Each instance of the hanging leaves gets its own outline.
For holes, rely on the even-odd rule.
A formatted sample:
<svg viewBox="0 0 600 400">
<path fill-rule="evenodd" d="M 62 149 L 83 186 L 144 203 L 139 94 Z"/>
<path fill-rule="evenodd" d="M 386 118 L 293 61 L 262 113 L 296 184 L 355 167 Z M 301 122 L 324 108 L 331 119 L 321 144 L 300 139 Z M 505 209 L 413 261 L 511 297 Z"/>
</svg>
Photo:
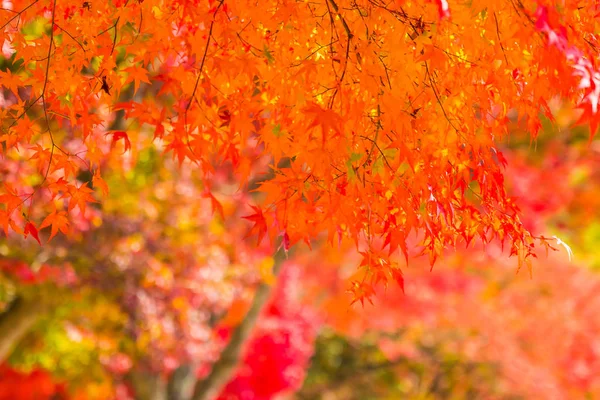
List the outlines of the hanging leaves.
<svg viewBox="0 0 600 400">
<path fill-rule="evenodd" d="M 254 223 L 248 235 L 249 236 L 256 234 L 258 238 L 258 244 L 260 244 L 267 232 L 267 225 L 265 217 L 262 211 L 259 207 L 255 206 L 250 206 L 256 213 L 246 216 L 241 217 Z"/>
<path fill-rule="evenodd" d="M 68 232 L 69 224 L 68 217 L 65 211 L 56 212 L 56 210 L 45 218 L 40 226 L 40 229 L 50 226 L 51 228 L 51 233 L 48 241 L 50 241 L 53 237 L 57 235 L 59 231 L 65 234 Z"/>
<path fill-rule="evenodd" d="M 598 6 L 591 0 L 555 6 L 533 0 L 462 2 L 435 1 L 397 2 L 330 0 L 321 2 L 271 1 L 200 1 L 191 8 L 182 2 L 146 1 L 96 3 L 67 0 L 59 2 L 14 0 L 0 15 L 0 40 L 4 43 L 0 76 L 4 92 L 0 102 L 2 165 L 9 165 L 0 194 L 0 225 L 3 231 L 32 236 L 37 223 L 51 227 L 51 237 L 66 231 L 73 211 L 89 212 L 85 206 L 110 189 L 99 173 L 112 165 L 131 163 L 144 148 L 154 147 L 171 154 L 183 168 L 194 168 L 208 184 L 215 179 L 217 166 L 229 165 L 241 191 L 258 186 L 250 233 L 258 238 L 283 238 L 285 248 L 300 241 L 309 244 L 326 231 L 331 242 L 348 238 L 373 257 L 386 249 L 390 262 L 382 266 L 376 282 L 398 279 L 394 258 L 423 253 L 434 263 L 446 249 L 467 243 L 501 241 L 525 262 L 532 256 L 536 237 L 522 225 L 519 206 L 504 189 L 502 145 L 513 123 L 525 128 L 534 139 L 545 117 L 553 118 L 547 102 L 559 96 L 582 110 L 579 122 L 590 126 L 592 139 L 599 123 L 600 76 L 596 66 Z M 364 283 L 356 289 L 365 296 L 372 292 Z M 211 197 L 213 211 L 222 214 L 218 202 Z M 49 199 L 65 200 L 54 209 Z"/>
<path fill-rule="evenodd" d="M 30 222 L 25 223 L 24 236 L 26 237 L 30 234 L 41 246 L 41 242 L 39 236 L 38 231 L 34 224 Z"/>
</svg>

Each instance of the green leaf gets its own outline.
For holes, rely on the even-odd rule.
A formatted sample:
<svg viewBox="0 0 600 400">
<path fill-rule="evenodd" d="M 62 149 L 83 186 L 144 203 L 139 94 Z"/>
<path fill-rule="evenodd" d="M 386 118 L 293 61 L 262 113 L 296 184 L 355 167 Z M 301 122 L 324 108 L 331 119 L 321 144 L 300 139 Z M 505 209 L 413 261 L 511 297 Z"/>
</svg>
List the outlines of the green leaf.
<svg viewBox="0 0 600 400">
<path fill-rule="evenodd" d="M 273 64 L 274 62 L 275 61 L 273 56 L 269 49 L 265 44 L 263 50 L 264 55 L 267 59 L 269 63 L 269 64 Z"/>
<path fill-rule="evenodd" d="M 353 163 L 358 161 L 362 159 L 364 155 L 363 153 L 352 153 L 350 157 L 350 162 Z"/>
<path fill-rule="evenodd" d="M 346 162 L 347 170 L 347 177 L 349 182 L 354 182 L 356 178 L 356 173 L 352 164 L 352 162 L 353 161 L 349 160 Z"/>
<path fill-rule="evenodd" d="M 278 124 L 274 126 L 272 130 L 272 133 L 278 138 L 282 137 L 284 134 L 281 129 L 281 124 Z"/>
</svg>

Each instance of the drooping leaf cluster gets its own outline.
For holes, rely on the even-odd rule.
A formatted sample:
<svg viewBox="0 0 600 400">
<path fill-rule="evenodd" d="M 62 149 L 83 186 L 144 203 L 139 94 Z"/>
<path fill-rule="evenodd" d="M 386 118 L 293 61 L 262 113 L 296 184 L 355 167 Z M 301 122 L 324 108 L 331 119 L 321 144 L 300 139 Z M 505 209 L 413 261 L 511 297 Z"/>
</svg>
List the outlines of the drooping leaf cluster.
<svg viewBox="0 0 600 400">
<path fill-rule="evenodd" d="M 403 279 L 398 262 L 391 255 L 397 252 L 406 256 L 415 245 L 434 262 L 445 249 L 462 243 L 500 241 L 523 263 L 531 258 L 536 239 L 521 223 L 518 204 L 505 192 L 503 171 L 506 162 L 500 147 L 510 124 L 520 124 L 534 139 L 541 125 L 540 116 L 552 117 L 547 102 L 558 96 L 583 109 L 581 120 L 595 129 L 598 123 L 598 75 L 595 64 L 598 5 L 593 0 L 570 2 L 559 8 L 543 1 L 521 0 L 454 2 L 438 1 L 325 0 L 321 1 L 133 0 L 100 1 L 14 0 L 0 11 L 1 81 L 2 158 L 0 226 L 6 234 L 13 231 L 43 242 L 45 228 L 51 237 L 68 231 L 73 218 L 88 211 L 97 193 L 109 190 L 101 174 L 112 163 L 135 156 L 139 150 L 154 144 L 185 167 L 200 170 L 208 188 L 218 166 L 228 165 L 241 188 L 258 185 L 261 196 L 253 214 L 248 216 L 259 239 L 265 235 L 287 248 L 302 240 L 309 244 L 324 232 L 332 244 L 348 236 L 364 254 L 365 279 L 354 286 L 356 299 L 368 298 L 375 283 Z"/>
</svg>

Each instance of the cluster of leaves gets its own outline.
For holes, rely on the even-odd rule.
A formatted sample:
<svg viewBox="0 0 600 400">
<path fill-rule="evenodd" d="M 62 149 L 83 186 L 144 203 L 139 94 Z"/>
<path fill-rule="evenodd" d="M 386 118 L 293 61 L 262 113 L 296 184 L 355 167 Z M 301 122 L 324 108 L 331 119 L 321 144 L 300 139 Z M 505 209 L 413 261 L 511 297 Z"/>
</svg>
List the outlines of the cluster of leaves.
<svg viewBox="0 0 600 400">
<path fill-rule="evenodd" d="M 595 293 L 599 284 L 596 276 L 555 259 L 527 281 L 500 257 L 501 249 L 488 244 L 486 258 L 478 247 L 449 259 L 448 264 L 431 271 L 416 260 L 406 272 L 406 293 L 390 287 L 371 308 L 350 308 L 345 281 L 363 255 L 352 252 L 353 244 L 345 239 L 339 250 L 325 248 L 302 257 L 303 268 L 290 264 L 281 272 L 276 293 L 260 321 L 236 375 L 223 391 L 221 398 L 266 398 L 296 390 L 302 385 L 320 318 L 344 337 L 325 335 L 319 339 L 308 378 L 298 395 L 310 398 L 325 391 L 342 397 L 379 395 L 418 396 L 424 393 L 442 398 L 461 393 L 479 393 L 482 397 L 513 398 L 541 395 L 577 398 L 597 394 L 600 359 L 594 334 L 597 328 Z M 16 237 L 0 245 L 1 253 L 27 262 L 2 262 L 2 277 L 20 294 L 52 285 L 52 295 L 57 296 L 63 270 L 49 265 L 73 265 L 77 278 L 68 282 L 83 295 L 68 297 L 21 343 L 9 361 L 25 371 L 42 366 L 89 398 L 104 398 L 118 393 L 126 398 L 136 391 L 127 379 L 133 372 L 150 370 L 163 377 L 189 362 L 201 364 L 197 374 L 202 378 L 224 345 L 230 331 L 243 316 L 247 300 L 245 288 L 256 282 L 255 268 L 259 270 L 270 250 L 240 243 L 247 230 L 235 223 L 237 216 L 246 214 L 237 200 L 220 198 L 225 220 L 212 216 L 212 199 L 206 196 L 198 208 L 204 190 L 195 180 L 195 176 L 158 161 L 156 151 L 142 152 L 134 167 L 106 176 L 113 190 L 97 210 L 103 224 L 88 222 L 89 229 L 67 240 L 59 235 L 41 249 L 36 244 Z M 532 219 L 523 222 L 540 228 L 566 219 L 560 212 L 575 216 L 574 223 L 591 218 L 584 199 L 593 197 L 598 184 L 592 173 L 599 162 L 587 149 L 541 136 L 537 154 L 513 144 L 507 184 Z M 185 259 L 219 274 L 215 280 L 201 280 L 183 266 Z M 304 293 L 306 302 L 321 309 L 321 318 L 296 302 Z M 206 260 L 206 254 L 227 255 L 229 261 L 219 264 Z M 194 310 L 211 315 L 194 326 L 191 322 Z M 235 259 L 256 265 L 236 273 Z M 194 303 L 212 292 L 217 302 Z M 198 342 L 192 332 L 207 331 L 205 339 Z M 535 183 L 545 180 L 553 183 L 547 187 Z M 365 381 L 355 376 L 365 369 Z M 348 369 L 332 370 L 331 363 Z M 340 254 L 350 254 L 350 261 L 341 258 Z M 202 354 L 193 352 L 201 345 Z M 549 356 L 546 348 L 556 349 Z"/>
<path fill-rule="evenodd" d="M 397 288 L 389 288 L 379 296 L 374 306 L 356 307 L 341 313 L 337 310 L 349 300 L 340 282 L 356 274 L 351 267 L 361 255 L 340 257 L 339 252 L 325 251 L 319 255 L 318 271 L 307 270 L 305 281 L 312 299 L 322 299 L 320 306 L 326 316 L 326 323 L 361 349 L 345 354 L 349 357 L 358 357 L 355 351 L 364 354 L 365 341 L 371 338 L 373 347 L 383 351 L 378 360 L 384 367 L 371 375 L 374 380 L 393 376 L 388 385 L 381 384 L 388 396 L 412 375 L 404 370 L 395 369 L 395 361 L 402 365 L 421 365 L 427 358 L 422 352 L 421 344 L 433 345 L 442 352 L 449 351 L 463 363 L 494 367 L 494 379 L 488 380 L 465 373 L 450 384 L 454 391 L 477 380 L 492 398 L 596 398 L 600 385 L 597 376 L 600 357 L 594 333 L 598 328 L 596 292 L 600 282 L 596 273 L 586 269 L 587 262 L 598 263 L 593 246 L 583 241 L 597 225 L 596 201 L 599 182 L 595 173 L 599 162 L 595 147 L 589 148 L 585 134 L 562 129 L 575 117 L 569 105 L 555 103 L 552 107 L 558 124 L 546 128 L 535 148 L 526 140 L 521 142 L 518 134 L 509 145 L 512 149 L 506 174 L 509 191 L 518 197 L 526 216 L 522 221 L 529 228 L 567 236 L 576 247 L 577 265 L 568 262 L 573 254 L 555 255 L 538 267 L 531 280 L 524 275 L 514 275 L 514 269 L 501 255 L 502 249 L 489 243 L 485 249 L 477 247 L 447 257 L 444 263 L 431 272 L 416 260 L 406 272 L 405 294 Z M 336 340 L 328 348 L 317 346 L 313 370 L 303 390 L 307 393 L 322 389 L 347 397 L 362 391 L 368 383 L 360 383 L 355 375 L 346 380 L 327 369 L 329 353 L 335 352 Z M 426 366 L 426 373 L 435 374 L 439 365 Z M 404 396 L 424 394 L 417 390 Z"/>
<path fill-rule="evenodd" d="M 309 244 L 325 231 L 330 242 L 348 236 L 366 255 L 361 265 L 366 277 L 354 286 L 355 299 L 368 298 L 378 281 L 402 280 L 398 262 L 389 256 L 397 252 L 408 258 L 408 246 L 417 247 L 434 262 L 446 249 L 462 243 L 500 241 L 523 263 L 533 255 L 534 238 L 520 221 L 518 204 L 505 192 L 503 170 L 506 160 L 495 143 L 507 134 L 511 119 L 519 119 L 534 138 L 541 126 L 540 113 L 550 117 L 547 101 L 559 95 L 584 109 L 581 121 L 597 127 L 599 90 L 594 63 L 597 4 L 584 0 L 559 9 L 539 1 L 409 2 L 386 3 L 378 0 L 328 0 L 320 3 L 285 0 L 257 5 L 254 0 L 98 1 L 11 0 L 3 11 L 0 39 L 3 44 L 2 77 L 2 156 L 13 164 L 2 180 L 0 227 L 41 241 L 39 229 L 49 228 L 50 237 L 69 230 L 69 226 L 95 202 L 94 191 L 108 191 L 101 173 L 124 150 L 136 157 L 137 150 L 154 144 L 200 174 L 209 189 L 217 166 L 227 164 L 242 187 L 260 172 L 269 172 L 257 189 L 264 195 L 250 217 L 259 240 L 266 235 L 273 241 L 280 237 L 286 249 L 301 240 Z M 416 233 L 418 241 L 408 243 L 409 234 Z"/>
</svg>

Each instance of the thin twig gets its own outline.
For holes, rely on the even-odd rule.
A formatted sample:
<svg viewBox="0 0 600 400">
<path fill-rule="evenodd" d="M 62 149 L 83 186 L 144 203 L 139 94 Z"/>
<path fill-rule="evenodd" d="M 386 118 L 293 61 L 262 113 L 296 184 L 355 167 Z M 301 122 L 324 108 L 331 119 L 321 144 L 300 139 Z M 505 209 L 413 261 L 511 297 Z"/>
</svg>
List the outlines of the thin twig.
<svg viewBox="0 0 600 400">
<path fill-rule="evenodd" d="M 187 113 L 193 102 L 194 101 L 196 92 L 199 84 L 206 59 L 212 36 L 214 25 L 216 20 L 216 16 L 223 4 L 225 0 L 220 0 L 218 5 L 214 11 L 212 20 L 210 25 L 206 44 L 199 69 L 198 68 L 198 73 L 193 90 L 188 103 L 185 110 L 185 119 L 187 122 Z"/>
<path fill-rule="evenodd" d="M 350 29 L 343 15 L 339 12 L 339 8 L 335 0 L 327 0 L 341 21 L 347 36 L 347 42 L 345 54 L 345 61 L 341 76 L 329 103 L 329 108 L 332 108 L 337 94 L 344 80 L 346 74 L 347 68 L 349 61 L 349 55 L 351 42 L 354 35 Z"/>
<path fill-rule="evenodd" d="M 508 67 L 509 64 L 502 41 L 500 37 L 500 34 L 498 20 L 496 14 L 496 12 L 494 12 L 494 17 L 496 29 L 496 31 L 500 46 L 504 56 L 506 62 Z"/>
<path fill-rule="evenodd" d="M 26 7 L 22 10 L 18 12 L 3 25 L 0 27 L 0 31 L 2 30 L 15 19 L 19 17 L 20 17 L 21 14 L 26 11 L 38 2 L 40 0 L 34 0 L 30 5 Z"/>
</svg>

